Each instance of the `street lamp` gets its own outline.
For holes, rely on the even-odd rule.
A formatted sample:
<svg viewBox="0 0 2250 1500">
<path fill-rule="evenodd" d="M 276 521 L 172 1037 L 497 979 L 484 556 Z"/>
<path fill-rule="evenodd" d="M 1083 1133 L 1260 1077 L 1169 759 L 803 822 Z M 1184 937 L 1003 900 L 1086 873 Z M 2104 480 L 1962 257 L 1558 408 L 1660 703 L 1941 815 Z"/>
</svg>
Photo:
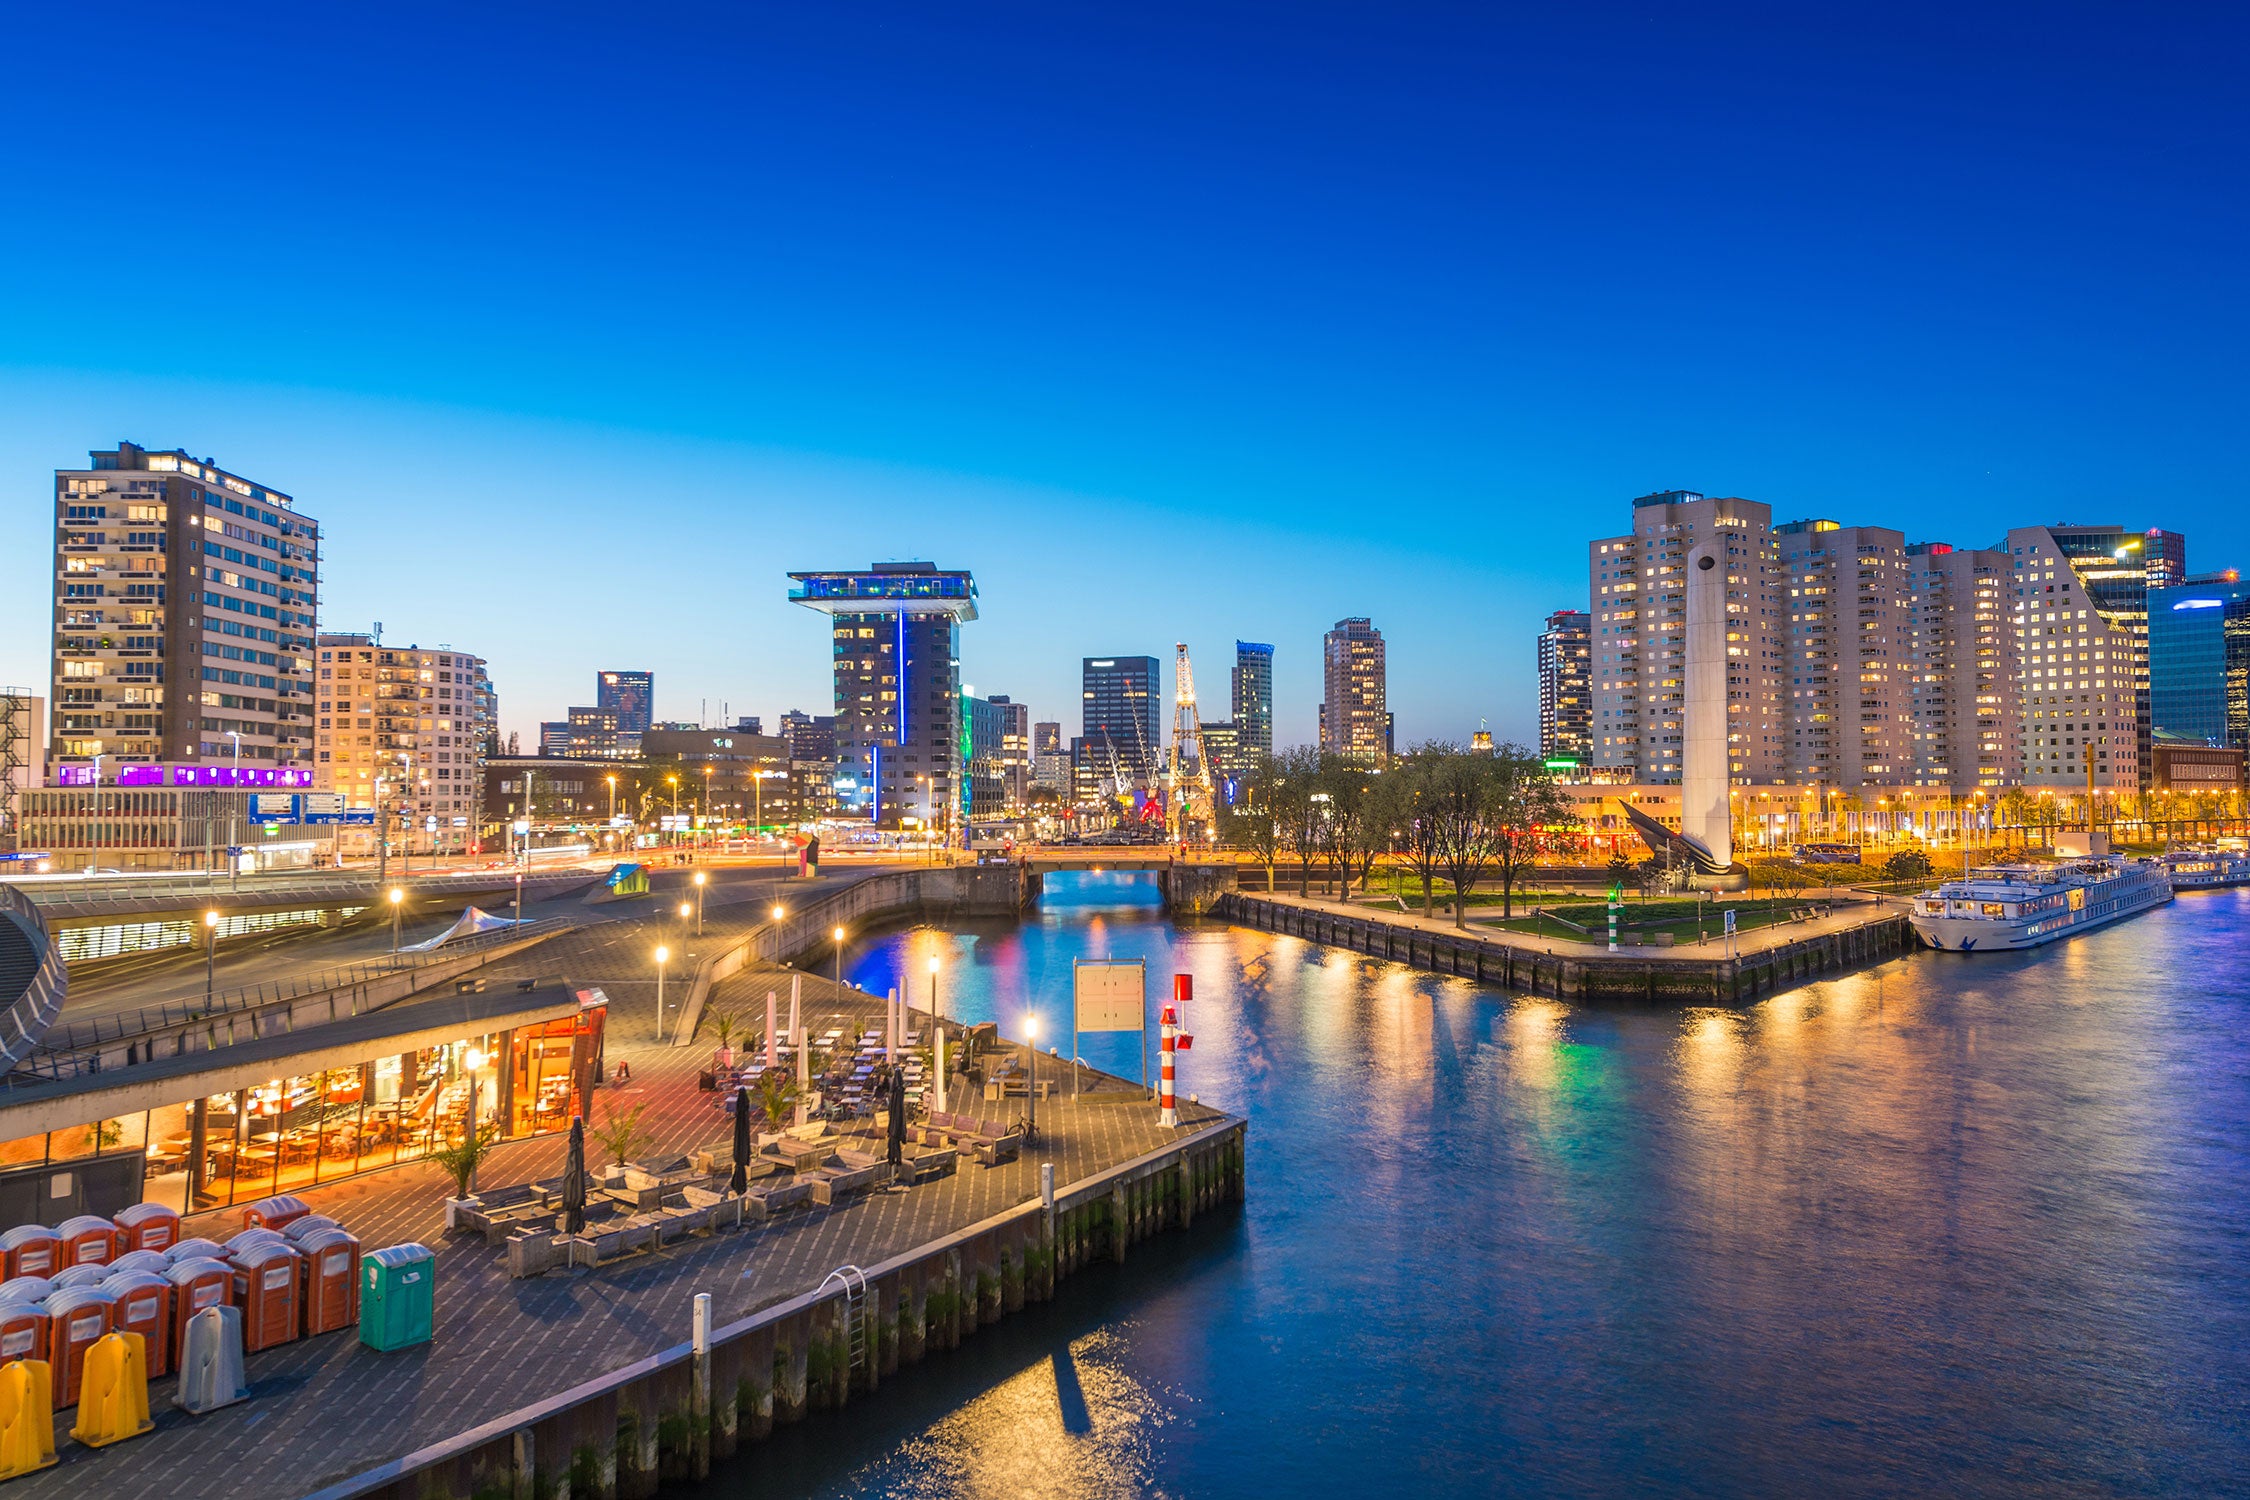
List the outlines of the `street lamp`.
<svg viewBox="0 0 2250 1500">
<path fill-rule="evenodd" d="M 833 938 L 835 945 L 835 982 L 841 988 L 841 963 L 846 930 L 840 925 L 833 929 Z"/>
<path fill-rule="evenodd" d="M 206 910 L 203 918 L 206 931 L 207 961 L 206 984 L 206 1011 L 211 1008 L 213 1001 L 213 986 L 215 967 L 215 939 L 219 916 L 217 910 Z"/>
<path fill-rule="evenodd" d="M 698 870 L 694 875 L 693 882 L 696 892 L 696 935 L 700 938 L 703 934 L 703 914 L 704 890 L 707 880 L 707 873 Z"/>
<path fill-rule="evenodd" d="M 1027 1142 L 1036 1142 L 1036 1107 L 1038 1095 L 1036 1072 L 1038 1019 L 1035 1014 L 1026 1014 L 1024 1024 L 1029 1060 L 1029 1069 L 1027 1081 L 1027 1101 L 1028 1107 Z"/>
<path fill-rule="evenodd" d="M 667 946 L 660 944 L 654 949 L 654 957 L 657 969 L 657 990 L 656 1035 L 659 1042 L 663 1039 L 664 997 L 664 987 L 665 965 L 670 955 Z"/>
<path fill-rule="evenodd" d="M 399 953 L 401 908 L 404 897 L 403 889 L 393 886 L 388 893 L 388 898 L 392 911 L 393 943 L 392 954 L 394 965 Z"/>
</svg>

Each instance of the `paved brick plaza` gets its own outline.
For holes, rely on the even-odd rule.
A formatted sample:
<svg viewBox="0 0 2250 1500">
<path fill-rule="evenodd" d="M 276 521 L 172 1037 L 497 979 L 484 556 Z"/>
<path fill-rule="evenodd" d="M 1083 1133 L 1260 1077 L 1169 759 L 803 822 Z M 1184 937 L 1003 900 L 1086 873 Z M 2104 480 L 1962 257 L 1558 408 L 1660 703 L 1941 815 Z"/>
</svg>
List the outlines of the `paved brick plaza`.
<svg viewBox="0 0 2250 1500">
<path fill-rule="evenodd" d="M 602 1270 L 508 1279 L 501 1254 L 473 1237 L 443 1235 L 441 1201 L 451 1188 L 437 1167 L 416 1163 L 299 1195 L 358 1234 L 366 1248 L 419 1240 L 438 1252 L 435 1342 L 415 1350 L 379 1355 L 340 1332 L 250 1357 L 251 1400 L 198 1419 L 171 1407 L 172 1379 L 152 1383 L 155 1433 L 97 1452 L 60 1439 L 61 1464 L 10 1485 L 10 1496 L 204 1497 L 299 1496 L 687 1339 L 694 1294 L 713 1292 L 722 1321 L 813 1288 L 840 1263 L 869 1265 L 1038 1196 L 1039 1164 L 1054 1162 L 1058 1187 L 1158 1148 L 1176 1133 L 1160 1129 L 1135 1085 L 1111 1095 L 1040 1102 L 1040 1143 L 1015 1163 L 989 1170 L 972 1164 L 931 1184 L 865 1196 L 842 1206 L 790 1210 L 765 1225 L 695 1239 Z M 492 967 L 493 983 L 532 977 L 598 985 L 610 996 L 609 1059 L 630 1061 L 633 1084 L 598 1092 L 602 1101 L 647 1102 L 657 1157 L 730 1142 L 731 1121 L 695 1083 L 711 1049 L 654 1044 L 654 979 L 611 977 L 644 969 L 653 923 L 611 923 L 547 943 Z M 499 1147 L 480 1174 L 484 1187 L 559 1174 L 565 1141 L 555 1136 Z M 806 975 L 807 1024 L 881 1025 L 882 1001 Z M 764 993 L 780 984 L 786 1005 L 787 972 L 755 965 L 721 987 L 713 1001 L 763 1019 Z M 192 1217 L 185 1232 L 223 1240 L 240 1227 L 239 1208 Z M 1181 1104 L 1183 1127 L 1218 1117 L 1217 1111 Z M 713 909 L 708 947 L 722 942 L 725 919 Z"/>
</svg>

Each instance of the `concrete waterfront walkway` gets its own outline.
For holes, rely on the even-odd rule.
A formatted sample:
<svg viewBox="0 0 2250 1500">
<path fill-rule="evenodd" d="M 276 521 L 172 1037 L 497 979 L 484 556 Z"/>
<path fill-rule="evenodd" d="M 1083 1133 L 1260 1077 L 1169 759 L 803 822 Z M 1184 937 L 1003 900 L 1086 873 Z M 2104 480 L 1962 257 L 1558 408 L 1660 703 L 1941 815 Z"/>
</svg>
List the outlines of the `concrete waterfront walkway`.
<svg viewBox="0 0 2250 1500">
<path fill-rule="evenodd" d="M 172 1379 L 152 1382 L 153 1434 L 98 1451 L 59 1437 L 60 1465 L 11 1484 L 10 1496 L 105 1496 L 117 1500 L 302 1495 L 529 1405 L 686 1338 L 695 1293 L 712 1292 L 722 1321 L 812 1290 L 839 1264 L 873 1265 L 1039 1197 L 1040 1165 L 1052 1162 L 1061 1187 L 1152 1151 L 1221 1115 L 1182 1103 L 1180 1129 L 1163 1130 L 1135 1084 L 1114 1092 L 1039 1102 L 1040 1141 L 1015 1163 L 991 1169 L 966 1164 L 953 1176 L 832 1207 L 791 1209 L 762 1225 L 690 1240 L 597 1271 L 510 1280 L 501 1251 L 442 1230 L 442 1201 L 451 1187 L 437 1167 L 417 1163 L 297 1194 L 359 1235 L 366 1249 L 415 1240 L 436 1250 L 437 1322 L 432 1344 L 388 1355 L 362 1348 L 351 1333 L 329 1334 L 249 1357 L 250 1401 L 195 1419 L 171 1407 Z M 657 1044 L 653 980 L 639 977 L 663 919 L 642 918 L 576 932 L 494 964 L 493 980 L 562 976 L 609 993 L 608 1059 L 631 1063 L 632 1084 L 597 1091 L 597 1108 L 645 1104 L 651 1158 L 727 1144 L 732 1123 L 695 1081 L 711 1050 Z M 503 1145 L 486 1161 L 479 1184 L 489 1188 L 558 1174 L 565 1147 L 560 1136 Z M 883 1001 L 805 974 L 808 1026 L 879 1027 Z M 240 1208 L 194 1215 L 184 1232 L 223 1240 L 240 1228 Z M 733 985 L 786 992 L 790 970 L 753 964 Z M 974 1107 L 1013 1119 L 1025 1109 L 1021 1099 Z M 724 939 L 714 906 L 697 953 Z M 74 1413 L 57 1414 L 60 1435 Z"/>
</svg>

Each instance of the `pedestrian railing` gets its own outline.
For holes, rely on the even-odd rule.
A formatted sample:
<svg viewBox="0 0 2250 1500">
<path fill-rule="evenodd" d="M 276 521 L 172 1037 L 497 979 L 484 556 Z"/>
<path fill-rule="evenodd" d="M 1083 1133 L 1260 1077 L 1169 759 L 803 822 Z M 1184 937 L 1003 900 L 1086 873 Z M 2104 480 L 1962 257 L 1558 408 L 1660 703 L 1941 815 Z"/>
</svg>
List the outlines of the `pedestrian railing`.
<svg viewBox="0 0 2250 1500">
<path fill-rule="evenodd" d="M 567 918 L 540 919 L 455 940 L 438 949 L 337 966 L 299 977 L 216 992 L 208 1001 L 197 999 L 117 1012 L 48 1031 L 42 1044 L 11 1060 L 13 1071 L 0 1079 L 2 1085 L 69 1076 L 97 1069 L 103 1049 L 195 1022 L 251 1011 L 277 1003 L 353 989 L 360 985 L 443 964 L 530 936 L 546 936 L 569 927 Z"/>
<path fill-rule="evenodd" d="M 0 886 L 0 919 L 19 929 L 28 944 L 33 962 L 23 988 L 13 996 L 0 994 L 0 1000 L 7 1008 L 0 1015 L 0 1067 L 13 1068 L 38 1048 L 61 1011 L 67 990 L 67 967 L 38 908 L 14 889 Z"/>
</svg>

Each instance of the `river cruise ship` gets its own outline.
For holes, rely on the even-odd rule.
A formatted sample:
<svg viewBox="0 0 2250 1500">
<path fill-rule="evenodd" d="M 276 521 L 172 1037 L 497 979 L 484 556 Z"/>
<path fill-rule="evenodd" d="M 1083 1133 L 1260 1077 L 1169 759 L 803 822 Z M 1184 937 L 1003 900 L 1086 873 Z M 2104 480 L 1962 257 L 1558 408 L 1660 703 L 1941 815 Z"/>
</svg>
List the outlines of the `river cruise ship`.
<svg viewBox="0 0 2250 1500">
<path fill-rule="evenodd" d="M 2166 867 L 2175 890 L 2219 888 L 2250 883 L 2250 850 L 2221 847 L 2173 850 L 2158 857 L 2158 862 Z"/>
<path fill-rule="evenodd" d="M 1930 947 L 1962 952 L 2009 950 L 2033 947 L 2165 904 L 2172 899 L 2172 880 L 2161 863 L 2108 856 L 2053 864 L 1986 867 L 1913 898 L 1909 922 Z"/>
</svg>

